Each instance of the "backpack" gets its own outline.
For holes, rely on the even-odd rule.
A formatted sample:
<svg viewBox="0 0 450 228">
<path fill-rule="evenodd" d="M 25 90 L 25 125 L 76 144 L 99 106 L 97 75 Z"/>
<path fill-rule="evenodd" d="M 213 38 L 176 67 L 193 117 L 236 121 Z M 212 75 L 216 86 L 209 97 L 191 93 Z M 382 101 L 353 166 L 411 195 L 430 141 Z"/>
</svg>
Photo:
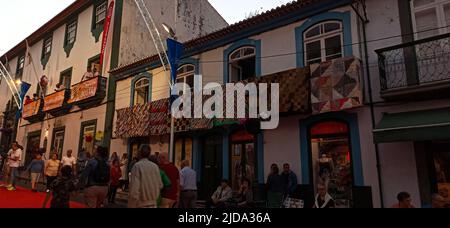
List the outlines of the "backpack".
<svg viewBox="0 0 450 228">
<path fill-rule="evenodd" d="M 108 184 L 110 180 L 110 168 L 107 162 L 106 161 L 95 158 L 97 162 L 97 165 L 93 174 L 93 180 L 95 183 L 102 184 Z"/>
</svg>

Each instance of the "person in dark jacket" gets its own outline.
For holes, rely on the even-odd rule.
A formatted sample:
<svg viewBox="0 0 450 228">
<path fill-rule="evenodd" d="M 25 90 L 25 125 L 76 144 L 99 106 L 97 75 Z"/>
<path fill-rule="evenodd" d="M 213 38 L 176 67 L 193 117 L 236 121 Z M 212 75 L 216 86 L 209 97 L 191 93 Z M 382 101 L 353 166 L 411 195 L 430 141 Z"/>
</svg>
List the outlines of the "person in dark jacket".
<svg viewBox="0 0 450 228">
<path fill-rule="evenodd" d="M 279 173 L 279 169 L 277 164 L 272 164 L 271 169 L 271 173 L 268 178 L 266 185 L 267 194 L 268 208 L 281 208 L 282 205 L 283 195 L 285 191 L 285 185 L 286 185 L 283 177 Z"/>
<path fill-rule="evenodd" d="M 74 192 L 77 188 L 78 183 L 76 179 L 73 178 L 72 172 L 72 168 L 69 166 L 64 166 L 61 170 L 61 176 L 56 179 L 56 180 L 52 182 L 51 187 L 53 191 L 53 195 L 51 203 L 51 208 L 70 208 L 70 199 L 72 192 Z"/>
<path fill-rule="evenodd" d="M 285 183 L 285 198 L 291 196 L 295 192 L 297 185 L 297 177 L 295 173 L 290 169 L 290 165 L 287 163 L 283 165 L 283 171 L 282 175 L 284 179 Z"/>
</svg>

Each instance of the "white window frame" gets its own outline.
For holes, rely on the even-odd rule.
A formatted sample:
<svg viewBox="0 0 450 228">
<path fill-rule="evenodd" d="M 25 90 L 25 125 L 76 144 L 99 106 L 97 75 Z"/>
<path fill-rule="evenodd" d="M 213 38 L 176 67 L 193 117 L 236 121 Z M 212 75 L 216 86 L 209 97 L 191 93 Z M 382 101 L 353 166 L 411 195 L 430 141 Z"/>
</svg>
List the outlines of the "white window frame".
<svg viewBox="0 0 450 228">
<path fill-rule="evenodd" d="M 341 46 L 341 57 L 345 56 L 344 55 L 344 43 L 343 24 L 341 21 L 335 20 L 329 20 L 331 21 L 327 21 L 316 24 L 315 25 L 311 27 L 303 33 L 304 44 L 304 53 L 305 65 L 310 65 L 309 61 L 310 62 L 317 60 L 319 60 L 318 58 L 314 59 L 308 59 L 307 44 L 313 43 L 319 41 L 320 41 L 321 54 L 320 58 L 321 62 L 326 62 L 328 57 L 334 56 L 332 55 L 327 56 L 326 51 L 327 49 L 325 45 L 325 40 L 329 38 L 335 37 L 340 34 Z M 331 23 L 336 23 L 340 24 L 340 29 L 334 30 L 329 32 L 325 32 L 324 29 L 325 25 Z M 319 35 L 307 38 L 305 34 L 318 27 L 320 28 Z"/>
<path fill-rule="evenodd" d="M 444 34 L 450 32 L 450 27 L 446 27 L 446 26 L 450 26 L 450 22 L 448 25 L 445 17 L 445 13 L 444 9 L 446 5 L 450 7 L 450 0 L 435 0 L 434 2 L 427 4 L 421 6 L 415 7 L 414 2 L 414 0 L 411 1 L 410 2 L 411 11 L 411 15 L 413 26 L 413 30 L 415 34 L 415 39 L 418 40 L 419 38 L 419 33 L 418 35 L 416 16 L 417 13 L 433 9 L 435 10 L 437 18 L 438 34 Z"/>
<path fill-rule="evenodd" d="M 52 48 L 52 37 L 49 37 L 45 39 L 44 42 L 44 49 L 43 56 L 46 57 L 46 56 L 51 54 Z"/>
<path fill-rule="evenodd" d="M 148 93 L 149 93 L 150 93 L 150 87 L 149 89 L 150 84 L 150 80 L 146 77 L 143 77 L 136 81 L 133 86 L 134 86 L 134 102 L 133 100 L 134 105 L 138 105 L 137 101 L 138 95 L 137 97 L 139 89 L 148 89 Z M 148 98 L 148 96 L 149 94 L 147 94 L 146 98 L 145 96 L 145 101 L 143 104 L 150 102 Z M 137 84 L 142 83 L 139 85 Z"/>
<path fill-rule="evenodd" d="M 183 82 L 186 86 L 187 85 L 187 78 L 192 77 L 193 80 L 192 80 L 195 84 L 195 78 L 196 66 L 192 64 L 185 64 L 178 68 L 177 73 L 177 83 L 178 81 L 178 80 L 182 79 L 182 84 Z M 193 67 L 193 70 L 188 71 L 188 67 Z M 186 91 L 187 88 L 184 86 L 183 90 Z M 184 72 L 180 73 L 178 73 L 182 70 L 184 70 Z M 191 91 L 195 88 L 191 87 L 190 89 Z M 194 86 L 193 84 L 192 86 Z"/>
<path fill-rule="evenodd" d="M 67 36 L 66 44 L 73 44 L 75 42 L 77 30 L 77 20 L 75 20 L 71 22 L 67 25 L 67 32 L 66 36 Z"/>
<path fill-rule="evenodd" d="M 251 58 L 255 58 L 255 65 L 256 63 L 256 47 L 252 46 L 244 46 L 242 47 L 241 47 L 232 52 L 231 53 L 228 58 L 229 58 L 229 66 L 228 64 L 229 70 L 229 75 L 228 76 L 230 83 L 232 79 L 231 74 L 233 72 L 232 69 L 233 64 L 238 61 L 247 59 Z M 251 54 L 245 54 L 245 51 L 249 49 L 253 49 L 253 53 Z M 232 58 L 233 55 L 238 52 L 240 52 L 240 56 L 236 58 Z M 237 81 L 241 81 L 242 79 L 242 75 L 243 74 L 239 75 L 239 80 Z"/>
<path fill-rule="evenodd" d="M 95 22 L 97 26 L 102 23 L 106 19 L 107 9 L 107 1 L 106 1 L 102 3 L 95 8 Z M 100 18 L 100 15 L 104 15 L 104 17 Z"/>
</svg>

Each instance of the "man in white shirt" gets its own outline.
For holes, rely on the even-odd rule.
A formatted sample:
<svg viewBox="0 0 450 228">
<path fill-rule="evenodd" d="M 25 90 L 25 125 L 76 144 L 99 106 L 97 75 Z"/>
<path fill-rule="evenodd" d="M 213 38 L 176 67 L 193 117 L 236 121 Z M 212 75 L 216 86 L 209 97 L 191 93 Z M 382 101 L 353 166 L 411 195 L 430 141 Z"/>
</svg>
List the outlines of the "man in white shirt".
<svg viewBox="0 0 450 228">
<path fill-rule="evenodd" d="M 20 165 L 22 155 L 22 151 L 19 147 L 19 146 L 18 142 L 13 142 L 11 151 L 9 149 L 8 156 L 8 163 L 7 163 L 10 169 L 10 183 L 7 187 L 8 192 L 9 191 L 14 191 L 16 190 L 15 185 L 16 187 L 16 180 L 18 172 L 18 169 Z"/>
<path fill-rule="evenodd" d="M 151 148 L 147 145 L 142 145 L 140 149 L 138 154 L 140 161 L 135 164 L 132 168 L 130 178 L 128 208 L 156 208 L 158 198 L 163 187 L 162 178 L 161 180 L 160 170 L 158 166 L 149 160 L 149 157 L 151 153 Z"/>
<path fill-rule="evenodd" d="M 183 161 L 182 160 L 181 166 L 182 168 L 180 172 L 180 185 L 181 191 L 180 198 L 181 208 L 196 208 L 197 194 L 197 179 L 196 172 L 191 168 L 190 167 L 190 162 L 187 160 Z"/>
<path fill-rule="evenodd" d="M 65 166 L 70 166 L 74 172 L 75 174 L 76 163 L 76 159 L 72 154 L 73 151 L 71 149 L 67 151 L 66 156 L 63 156 L 62 160 L 61 158 L 61 168 Z"/>
</svg>

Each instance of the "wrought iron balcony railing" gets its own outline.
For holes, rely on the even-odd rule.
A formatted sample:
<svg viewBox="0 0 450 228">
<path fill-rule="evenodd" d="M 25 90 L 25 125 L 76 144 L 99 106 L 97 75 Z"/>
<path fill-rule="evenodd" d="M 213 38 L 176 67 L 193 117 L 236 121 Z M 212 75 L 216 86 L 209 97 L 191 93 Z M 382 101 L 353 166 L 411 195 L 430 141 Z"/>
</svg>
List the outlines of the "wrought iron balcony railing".
<svg viewBox="0 0 450 228">
<path fill-rule="evenodd" d="M 381 87 L 381 92 L 384 93 L 401 89 L 424 86 L 430 86 L 442 83 L 446 81 L 450 81 L 450 33 L 446 34 L 402 44 L 377 50 L 379 64 Z"/>
</svg>

